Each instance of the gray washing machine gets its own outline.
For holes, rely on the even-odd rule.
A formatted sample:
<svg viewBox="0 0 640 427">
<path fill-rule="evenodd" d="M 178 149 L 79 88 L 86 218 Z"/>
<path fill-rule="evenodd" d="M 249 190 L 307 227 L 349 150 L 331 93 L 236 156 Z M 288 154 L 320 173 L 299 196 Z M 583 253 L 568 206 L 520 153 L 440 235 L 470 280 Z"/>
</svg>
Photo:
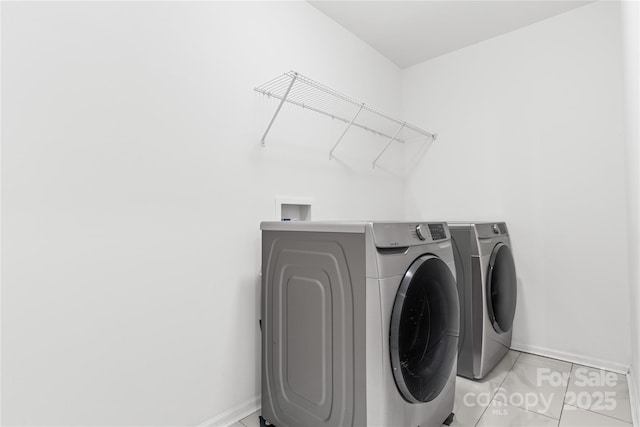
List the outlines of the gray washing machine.
<svg viewBox="0 0 640 427">
<path fill-rule="evenodd" d="M 364 426 L 432 427 L 451 422 L 454 398 L 459 326 L 459 305 L 456 287 L 454 259 L 449 229 L 445 223 L 321 222 L 265 222 L 261 224 L 262 234 L 262 424 L 272 424 L 278 427 L 333 427 Z"/>
<path fill-rule="evenodd" d="M 464 223 L 449 222 L 454 248 L 461 312 L 458 366 L 458 375 L 473 379 L 480 379 L 486 376 L 506 354 L 511 346 L 513 322 L 516 308 L 517 286 L 515 267 L 508 230 L 504 222 L 486 222 Z"/>
</svg>

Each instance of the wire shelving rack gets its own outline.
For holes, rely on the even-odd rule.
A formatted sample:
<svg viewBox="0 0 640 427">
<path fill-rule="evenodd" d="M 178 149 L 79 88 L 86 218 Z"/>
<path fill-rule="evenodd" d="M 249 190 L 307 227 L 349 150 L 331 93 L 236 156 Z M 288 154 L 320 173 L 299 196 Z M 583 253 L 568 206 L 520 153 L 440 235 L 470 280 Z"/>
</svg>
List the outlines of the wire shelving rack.
<svg viewBox="0 0 640 427">
<path fill-rule="evenodd" d="M 264 147 L 267 136 L 284 103 L 286 102 L 332 118 L 343 122 L 347 125 L 329 152 L 329 159 L 333 158 L 334 151 L 346 135 L 350 128 L 355 127 L 372 133 L 380 137 L 388 139 L 388 143 L 373 161 L 373 167 L 394 141 L 403 143 L 418 138 L 422 138 L 433 141 L 437 138 L 437 134 L 429 132 L 405 121 L 382 112 L 371 106 L 322 84 L 294 71 L 289 71 L 253 89 L 268 97 L 281 100 L 260 141 Z"/>
</svg>

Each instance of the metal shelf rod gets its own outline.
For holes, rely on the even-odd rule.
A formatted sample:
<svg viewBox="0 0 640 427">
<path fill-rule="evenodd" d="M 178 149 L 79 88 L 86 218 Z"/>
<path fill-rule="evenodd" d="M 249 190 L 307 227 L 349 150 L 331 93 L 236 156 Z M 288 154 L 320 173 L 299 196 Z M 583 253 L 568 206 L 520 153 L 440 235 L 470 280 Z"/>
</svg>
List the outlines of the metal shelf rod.
<svg viewBox="0 0 640 427">
<path fill-rule="evenodd" d="M 373 166 L 374 169 L 376 165 L 376 163 L 384 153 L 389 147 L 396 139 L 400 133 L 404 128 L 406 124 L 404 122 L 395 134 L 376 158 L 373 162 L 372 166 Z"/>
<path fill-rule="evenodd" d="M 351 121 L 323 110 L 287 99 L 287 102 L 298 106 L 302 108 L 310 110 L 326 116 L 343 122 L 347 124 Z M 357 123 L 353 123 L 351 127 L 357 127 L 364 130 L 385 138 L 390 138 L 393 136 L 386 133 L 373 129 L 370 127 Z M 396 141 L 403 143 L 407 141 L 397 138 Z"/>
<path fill-rule="evenodd" d="M 333 157 L 333 152 L 338 145 L 339 144 L 355 121 L 358 116 L 363 109 L 364 108 L 364 104 L 362 104 L 356 113 L 353 118 L 349 123 L 339 138 L 330 151 L 329 156 L 330 159 L 334 158 Z"/>
<path fill-rule="evenodd" d="M 265 144 L 265 139 L 272 126 L 286 99 L 294 84 L 297 77 L 296 73 L 292 78 L 290 83 L 276 110 L 263 135 L 261 141 L 262 146 L 266 145 Z"/>
</svg>

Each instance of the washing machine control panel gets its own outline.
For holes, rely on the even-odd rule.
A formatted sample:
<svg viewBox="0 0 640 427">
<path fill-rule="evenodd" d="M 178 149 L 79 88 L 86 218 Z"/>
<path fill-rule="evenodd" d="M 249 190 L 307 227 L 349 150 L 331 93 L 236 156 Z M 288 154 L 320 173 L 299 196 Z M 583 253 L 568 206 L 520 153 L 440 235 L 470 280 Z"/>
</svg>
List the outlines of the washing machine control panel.
<svg viewBox="0 0 640 427">
<path fill-rule="evenodd" d="M 432 242 L 449 239 L 447 223 L 418 223 L 410 226 L 410 234 L 413 239 L 418 241 L 413 243 Z"/>
<path fill-rule="evenodd" d="M 405 247 L 446 240 L 450 238 L 450 234 L 446 223 L 422 223 L 415 222 L 411 223 L 373 223 L 375 243 L 377 247 L 382 248 Z"/>
</svg>

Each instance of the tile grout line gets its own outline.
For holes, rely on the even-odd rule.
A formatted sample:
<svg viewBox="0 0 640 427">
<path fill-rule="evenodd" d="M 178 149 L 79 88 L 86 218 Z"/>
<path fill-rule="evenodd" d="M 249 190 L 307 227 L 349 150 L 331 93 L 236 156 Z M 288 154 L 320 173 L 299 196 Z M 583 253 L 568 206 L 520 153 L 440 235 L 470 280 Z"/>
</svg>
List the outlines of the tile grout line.
<svg viewBox="0 0 640 427">
<path fill-rule="evenodd" d="M 568 362 L 565 360 L 555 359 L 551 357 L 544 356 L 540 356 L 536 354 L 530 353 L 526 353 L 528 352 L 524 351 L 520 353 L 522 354 L 526 354 L 539 358 L 547 359 L 558 362 L 565 363 L 569 365 L 569 375 L 571 375 L 571 372 L 573 368 L 574 363 L 572 362 Z M 540 412 L 532 411 L 527 411 L 530 412 L 534 412 L 538 414 L 546 416 L 548 418 L 559 419 L 553 417 L 549 415 L 544 414 Z M 565 390 L 564 395 L 565 393 L 566 395 L 568 386 Z M 564 404 L 564 399 L 563 402 Z M 520 408 L 523 409 L 525 408 Z"/>
<path fill-rule="evenodd" d="M 250 414 L 246 417 L 238 421 L 241 425 L 245 427 L 249 427 L 248 425 L 241 421 L 247 418 L 257 412 L 259 411 L 256 411 Z"/>
<path fill-rule="evenodd" d="M 514 406 L 514 408 L 523 410 L 523 411 L 542 416 L 553 420 L 558 421 L 558 425 L 560 420 L 552 417 L 550 415 L 539 413 L 535 411 L 531 411 L 527 409 Z M 520 352 L 520 354 L 516 360 L 516 362 L 518 361 L 520 357 L 524 352 Z M 505 378 L 501 384 L 499 388 L 503 385 L 502 384 L 506 381 L 506 375 Z M 515 366 L 515 362 L 513 366 L 512 367 L 512 371 Z M 507 403 L 508 405 L 508 402 L 504 402 Z M 497 390 L 496 393 L 497 395 Z"/>
<path fill-rule="evenodd" d="M 509 370 L 492 395 L 489 404 L 484 409 L 482 413 L 474 425 L 474 427 L 476 427 L 484 415 L 491 404 L 494 400 L 495 396 L 502 386 L 506 380 L 506 379 L 513 370 L 519 359 L 522 354 L 522 352 L 518 352 L 518 357 L 517 355 L 516 359 Z"/>
<path fill-rule="evenodd" d="M 574 363 L 571 363 L 570 370 L 569 378 L 566 385 L 564 393 L 562 397 L 562 404 L 559 418 L 558 419 L 559 424 L 561 422 L 565 404 L 566 399 L 566 395 L 568 391 L 569 386 L 571 383 L 572 376 L 573 372 L 573 369 L 575 365 Z"/>
<path fill-rule="evenodd" d="M 558 420 L 550 415 L 538 412 L 515 406 L 515 408 L 523 410 L 523 411 L 542 416 L 553 420 L 558 421 L 559 426 L 561 414 Z M 544 356 L 540 356 L 533 354 L 525 352 L 521 352 L 516 359 L 516 361 L 509 372 L 510 374 L 522 354 L 530 354 L 537 357 L 541 357 L 546 358 L 552 360 L 559 360 Z M 570 364 L 570 374 L 573 367 L 573 362 L 560 361 Z M 506 380 L 508 374 L 498 388 L 499 389 Z M 565 388 L 565 395 L 568 388 L 568 385 L 566 390 Z M 494 398 L 497 393 L 497 389 L 495 394 L 494 392 Z M 492 403 L 494 400 L 492 397 Z M 563 400 L 563 406 L 564 404 L 564 398 Z M 482 416 L 484 416 L 484 411 Z M 562 408 L 561 413 L 562 415 Z M 503 402 L 508 403 L 509 402 Z M 486 407 L 485 410 L 486 413 Z M 477 427 L 477 422 L 476 425 Z"/>
<path fill-rule="evenodd" d="M 567 403 L 566 405 L 577 409 L 580 410 L 586 411 L 593 414 L 604 416 L 608 418 L 628 424 L 633 427 L 633 423 L 613 416 L 607 415 L 603 413 L 594 411 L 590 409 L 583 408 L 575 405 L 569 404 Z"/>
<path fill-rule="evenodd" d="M 545 417 L 553 420 L 558 421 L 558 426 L 560 421 L 559 417 L 558 419 L 557 419 L 549 415 L 529 410 L 525 408 L 521 408 L 516 406 L 513 407 L 519 409 L 520 409 L 526 412 L 527 412 Z M 522 354 L 527 353 L 525 352 L 520 352 L 520 354 L 516 360 L 516 362 L 517 362 Z M 506 380 L 506 376 L 505 379 L 501 384 L 502 385 Z M 515 367 L 515 362 L 512 368 Z M 528 353 L 526 354 L 530 354 L 532 353 Z M 557 359 L 553 359 L 551 360 L 555 360 Z M 533 355 L 536 356 L 538 355 Z M 497 395 L 497 390 L 496 393 Z M 504 402 L 507 403 L 509 402 Z"/>
<path fill-rule="evenodd" d="M 572 404 L 566 403 L 563 400 L 563 408 L 564 404 L 582 410 L 595 414 L 601 415 L 609 418 L 629 424 L 633 425 L 633 421 L 630 422 L 626 420 L 621 419 L 611 415 L 607 415 L 603 413 L 591 410 L 590 408 L 583 408 L 579 406 Z M 571 372 L 573 372 L 573 366 L 585 367 L 589 369 L 607 372 L 611 372 L 621 377 L 621 375 L 609 370 L 591 367 L 585 365 L 579 364 L 573 364 Z M 565 399 L 566 397 L 566 392 L 569 390 L 567 385 L 567 391 L 565 391 Z M 627 388 L 629 387 L 628 380 L 627 382 Z M 616 402 L 617 405 L 617 399 Z M 562 410 L 561 413 L 562 415 Z"/>
<path fill-rule="evenodd" d="M 549 415 L 541 413 L 523 408 L 517 406 L 513 406 L 513 408 L 519 409 L 525 412 L 526 412 L 537 415 L 542 416 L 549 419 L 560 422 L 560 420 L 553 417 Z"/>
<path fill-rule="evenodd" d="M 492 395 L 492 399 L 491 400 L 493 401 L 498 392 L 506 380 L 509 375 L 513 370 L 513 369 L 517 363 L 522 354 L 521 352 L 516 358 L 508 373 L 507 374 L 498 386 L 495 391 Z M 504 402 L 507 403 L 509 402 Z"/>
</svg>

